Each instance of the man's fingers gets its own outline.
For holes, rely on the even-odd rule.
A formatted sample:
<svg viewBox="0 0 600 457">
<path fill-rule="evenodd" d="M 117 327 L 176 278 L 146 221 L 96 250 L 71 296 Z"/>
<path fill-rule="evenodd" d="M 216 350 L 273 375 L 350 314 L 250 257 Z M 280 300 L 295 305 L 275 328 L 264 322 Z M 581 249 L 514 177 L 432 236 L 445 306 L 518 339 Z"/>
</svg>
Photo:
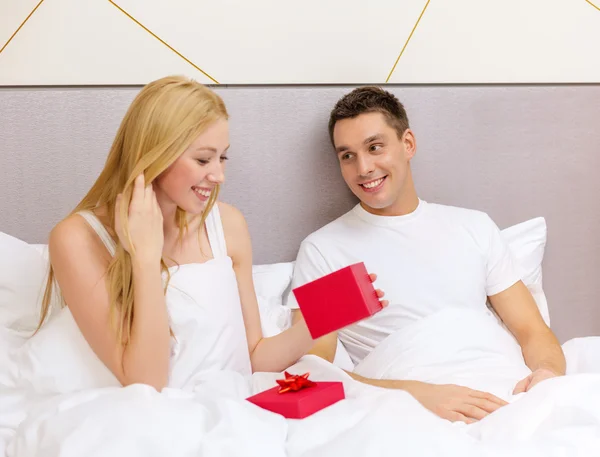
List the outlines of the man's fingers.
<svg viewBox="0 0 600 457">
<path fill-rule="evenodd" d="M 378 289 L 377 288 L 376 293 L 378 298 L 382 298 L 385 294 L 382 290 Z"/>
<path fill-rule="evenodd" d="M 372 282 L 376 281 L 377 277 L 377 275 L 373 273 L 372 273 L 368 275 L 370 276 L 369 277 L 371 281 Z"/>
<path fill-rule="evenodd" d="M 490 393 L 486 392 L 476 391 L 472 391 L 470 396 L 490 401 L 491 402 L 498 404 L 500 406 L 504 406 L 508 404 L 505 400 L 501 399 Z"/>
<path fill-rule="evenodd" d="M 472 404 L 464 404 L 457 408 L 456 407 L 456 411 L 461 414 L 468 418 L 474 419 L 479 421 L 486 417 L 490 413 Z"/>
<path fill-rule="evenodd" d="M 470 402 L 475 406 L 488 413 L 492 413 L 503 406 L 495 402 L 489 400 L 476 397 L 471 397 Z"/>
<path fill-rule="evenodd" d="M 541 382 L 549 378 L 541 376 L 535 376 L 535 374 L 533 374 L 528 378 L 528 382 L 529 381 L 525 387 L 525 391 L 528 392 L 535 386 Z"/>
<path fill-rule="evenodd" d="M 457 422 L 460 421 L 469 424 L 476 422 L 476 420 L 468 417 L 458 412 L 454 411 L 447 411 L 449 412 L 442 417 L 453 422 Z"/>
<path fill-rule="evenodd" d="M 387 307 L 389 304 L 388 300 L 381 300 L 380 302 L 383 308 Z"/>
<path fill-rule="evenodd" d="M 513 395 L 516 395 L 527 391 L 527 386 L 529 383 L 529 377 L 527 377 L 519 382 L 515 387 L 514 392 L 513 390 Z"/>
</svg>

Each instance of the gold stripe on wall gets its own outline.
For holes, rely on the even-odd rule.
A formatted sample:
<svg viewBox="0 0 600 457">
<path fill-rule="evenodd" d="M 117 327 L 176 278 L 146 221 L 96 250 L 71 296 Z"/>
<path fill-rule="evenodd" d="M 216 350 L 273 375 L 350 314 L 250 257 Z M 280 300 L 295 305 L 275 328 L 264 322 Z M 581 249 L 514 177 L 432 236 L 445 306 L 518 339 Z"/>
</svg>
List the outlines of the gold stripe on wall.
<svg viewBox="0 0 600 457">
<path fill-rule="evenodd" d="M 427 1 L 411 32 L 406 41 L 395 62 L 386 80 L 386 84 L 389 81 L 392 75 L 395 70 L 398 63 L 413 35 L 430 2 L 430 0 Z"/>
<path fill-rule="evenodd" d="M 593 7 L 600 11 L 600 7 L 596 5 L 589 0 L 584 0 L 588 3 Z"/>
<path fill-rule="evenodd" d="M 45 0 L 40 0 L 40 1 L 35 7 L 29 14 L 21 24 L 11 36 L 8 40 L 3 46 L 0 50 L 1 54 L 9 44 L 21 29 L 31 17 L 39 7 Z"/>
<path fill-rule="evenodd" d="M 203 74 L 213 82 L 219 85 L 219 82 L 179 52 L 162 39 L 155 34 L 141 23 L 113 1 L 112 0 L 108 0 L 109 2 L 144 30 L 184 60 L 192 66 Z"/>
</svg>

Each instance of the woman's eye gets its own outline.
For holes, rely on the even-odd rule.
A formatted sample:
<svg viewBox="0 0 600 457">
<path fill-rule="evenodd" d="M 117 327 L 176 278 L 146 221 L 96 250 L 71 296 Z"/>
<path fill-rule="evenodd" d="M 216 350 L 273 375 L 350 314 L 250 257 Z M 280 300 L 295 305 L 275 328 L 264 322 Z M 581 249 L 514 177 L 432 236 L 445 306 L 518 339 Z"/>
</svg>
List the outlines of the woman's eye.
<svg viewBox="0 0 600 457">
<path fill-rule="evenodd" d="M 201 165 L 205 165 L 209 163 L 209 161 L 204 159 L 197 159 L 197 162 Z"/>
<path fill-rule="evenodd" d="M 230 159 L 226 156 L 221 156 L 220 158 L 221 162 L 223 162 L 227 160 L 228 160 Z"/>
</svg>

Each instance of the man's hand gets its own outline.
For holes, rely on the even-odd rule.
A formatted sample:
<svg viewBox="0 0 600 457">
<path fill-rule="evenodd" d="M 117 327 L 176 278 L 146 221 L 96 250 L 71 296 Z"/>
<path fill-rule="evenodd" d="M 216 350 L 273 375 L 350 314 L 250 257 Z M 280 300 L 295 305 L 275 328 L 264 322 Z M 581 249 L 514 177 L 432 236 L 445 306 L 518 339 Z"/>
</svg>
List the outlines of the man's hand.
<svg viewBox="0 0 600 457">
<path fill-rule="evenodd" d="M 385 294 L 381 289 L 376 289 L 376 294 L 379 299 L 383 298 Z M 372 283 L 376 281 L 377 277 L 377 275 L 373 273 L 369 273 L 369 277 Z M 389 304 L 388 300 L 380 300 L 381 305 L 382 303 L 383 308 L 387 307 Z"/>
<path fill-rule="evenodd" d="M 529 391 L 533 387 L 537 384 L 547 379 L 559 376 L 551 370 L 543 368 L 541 368 L 534 371 L 528 376 L 519 382 L 515 387 L 513 393 L 514 395 Z"/>
<path fill-rule="evenodd" d="M 481 420 L 489 414 L 506 405 L 507 402 L 491 394 L 470 389 L 466 387 L 455 385 L 438 385 L 418 382 L 406 390 L 425 407 L 442 418 L 453 422 L 460 421 L 464 422 L 468 424 Z"/>
</svg>

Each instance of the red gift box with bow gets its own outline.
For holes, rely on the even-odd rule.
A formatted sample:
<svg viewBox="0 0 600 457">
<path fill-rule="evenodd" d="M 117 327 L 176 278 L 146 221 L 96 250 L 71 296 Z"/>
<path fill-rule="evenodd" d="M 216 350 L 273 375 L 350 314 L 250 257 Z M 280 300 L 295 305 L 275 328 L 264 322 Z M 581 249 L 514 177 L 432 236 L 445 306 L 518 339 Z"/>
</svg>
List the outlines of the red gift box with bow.
<svg viewBox="0 0 600 457">
<path fill-rule="evenodd" d="M 375 314 L 383 308 L 364 264 L 360 262 L 341 269 L 294 289 L 293 292 L 313 340 L 335 331 Z"/>
<path fill-rule="evenodd" d="M 250 397 L 247 400 L 256 405 L 290 419 L 301 419 L 311 415 L 345 398 L 342 382 L 316 382 L 309 380 L 309 374 L 295 375 L 285 372 L 285 378 L 277 380 L 278 386 Z"/>
</svg>

